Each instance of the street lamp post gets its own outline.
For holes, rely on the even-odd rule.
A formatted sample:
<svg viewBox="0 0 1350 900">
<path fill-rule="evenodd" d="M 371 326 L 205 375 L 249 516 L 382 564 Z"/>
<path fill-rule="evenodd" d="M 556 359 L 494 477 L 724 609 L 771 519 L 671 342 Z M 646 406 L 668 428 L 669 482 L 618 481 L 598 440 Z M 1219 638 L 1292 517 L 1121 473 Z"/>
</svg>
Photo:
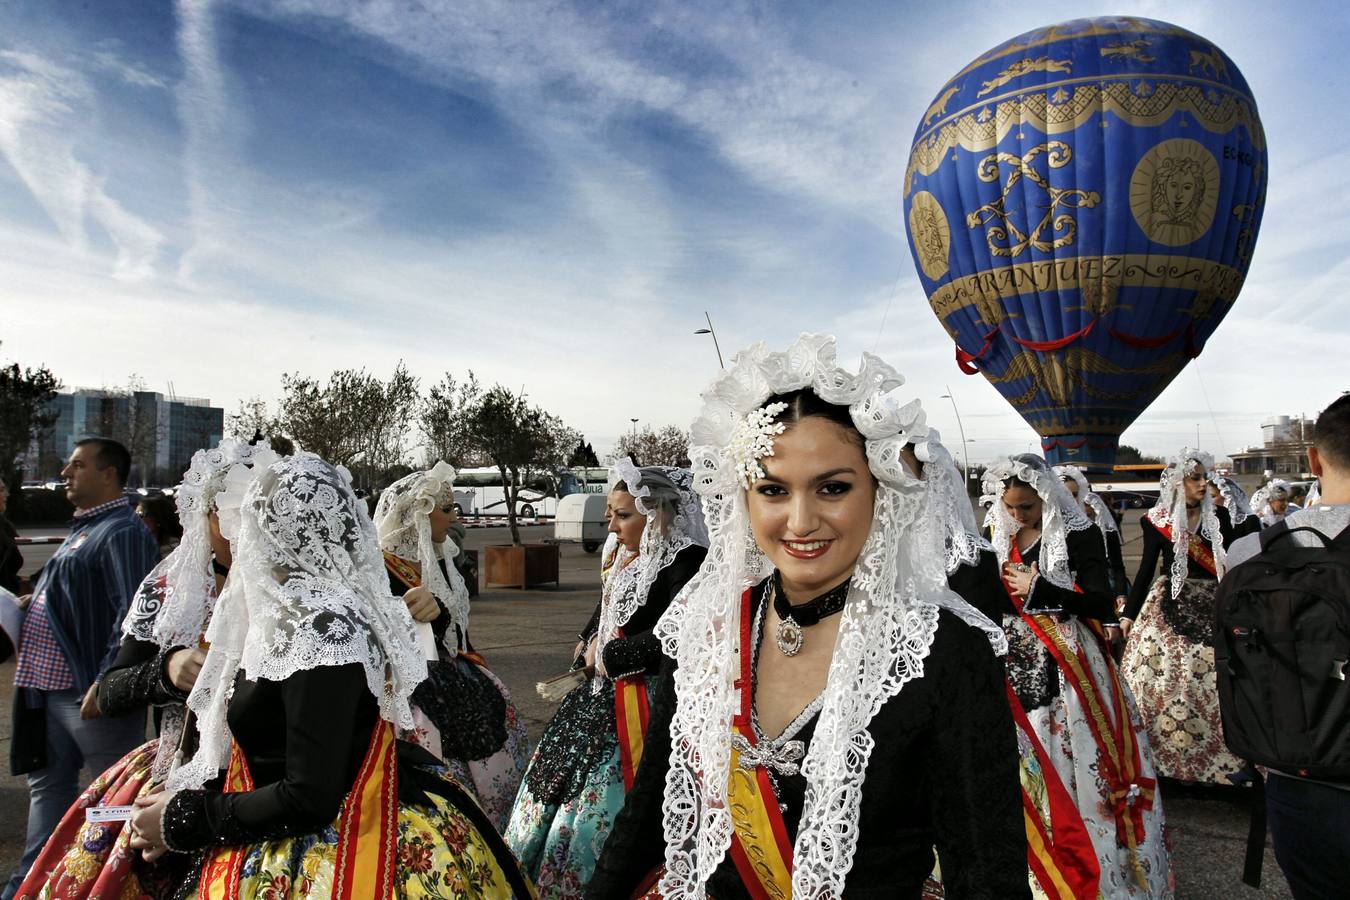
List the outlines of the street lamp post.
<svg viewBox="0 0 1350 900">
<path fill-rule="evenodd" d="M 708 327 L 698 329 L 693 333 L 697 335 L 707 334 L 711 335 L 714 341 L 715 348 L 719 361 L 719 367 L 725 368 L 718 341 L 712 325 L 709 313 L 705 309 L 705 318 L 708 323 Z"/>
<path fill-rule="evenodd" d="M 968 482 L 971 476 L 968 458 L 967 442 L 964 434 L 964 430 L 957 406 L 948 386 L 944 385 L 948 392 L 940 397 L 947 399 L 951 402 L 958 424 L 958 428 L 961 436 L 963 456 L 963 484 Z"/>
</svg>

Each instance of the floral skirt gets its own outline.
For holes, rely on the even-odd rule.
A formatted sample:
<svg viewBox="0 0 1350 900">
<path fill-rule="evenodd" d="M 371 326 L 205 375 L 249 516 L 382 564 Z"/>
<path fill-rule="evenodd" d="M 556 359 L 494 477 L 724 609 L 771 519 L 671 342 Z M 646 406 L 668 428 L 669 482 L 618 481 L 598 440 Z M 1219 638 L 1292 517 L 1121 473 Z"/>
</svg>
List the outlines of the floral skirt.
<svg viewBox="0 0 1350 900">
<path fill-rule="evenodd" d="M 487 668 L 461 656 L 447 664 L 461 670 L 459 679 L 443 679 L 447 684 L 434 684 L 448 708 L 448 717 L 467 727 L 490 713 L 494 717 L 489 728 L 498 734 L 490 743 L 492 751 L 474 758 L 455 757 L 451 741 L 444 740 L 432 717 L 420 710 L 415 710 L 416 731 L 403 736 L 443 761 L 453 777 L 461 784 L 470 789 L 496 829 L 504 830 L 529 760 L 529 737 L 505 685 Z M 487 702 L 477 692 L 457 691 L 452 685 L 477 682 L 500 695 Z M 465 703 L 473 703 L 483 708 L 467 711 L 462 708 Z"/>
<path fill-rule="evenodd" d="M 1122 667 L 1146 722 L 1160 775 L 1188 782 L 1230 784 L 1229 777 L 1243 769 L 1244 763 L 1229 751 L 1223 739 L 1218 699 L 1214 652 L 1207 635 L 1212 625 L 1216 580 L 1187 579 L 1178 598 L 1171 598 L 1167 576 L 1156 578 L 1126 644 Z"/>
<path fill-rule="evenodd" d="M 16 894 L 18 898 L 49 900 L 120 900 L 168 897 L 186 874 L 188 858 L 172 853 L 153 863 L 147 863 L 129 846 L 130 830 L 123 821 L 96 823 L 86 821 L 86 810 L 99 807 L 129 806 L 135 798 L 153 790 L 150 776 L 159 741 L 154 739 L 139 747 L 94 779 L 59 823 Z"/>
<path fill-rule="evenodd" d="M 482 898 L 488 900 L 534 897 L 530 884 L 522 878 L 509 852 L 495 833 L 474 823 L 474 817 L 450 798 L 427 792 L 428 804 L 400 803 L 397 830 L 397 863 L 394 878 L 395 897 L 406 898 Z M 337 821 L 321 832 L 260 843 L 250 847 L 243 861 L 238 900 L 285 900 L 331 896 L 338 840 Z"/>
<path fill-rule="evenodd" d="M 580 898 L 595 869 L 596 863 L 625 797 L 620 752 L 615 734 L 612 685 L 592 696 L 590 684 L 583 684 L 565 698 L 558 714 L 550 721 L 530 768 L 557 766 L 560 760 L 574 761 L 578 767 L 559 796 L 540 798 L 531 791 L 532 771 L 526 771 L 504 838 L 520 860 L 523 871 L 534 880 L 539 896 L 551 900 Z M 559 745 L 589 745 L 575 754 L 557 750 Z"/>
<path fill-rule="evenodd" d="M 1044 705 L 1024 709 L 1035 738 L 1044 749 L 1060 781 L 1071 798 L 1094 849 L 1100 868 L 1100 893 L 1104 899 L 1135 897 L 1162 898 L 1173 896 L 1174 888 L 1161 794 L 1155 792 L 1151 806 L 1138 812 L 1143 824 L 1143 836 L 1133 851 L 1120 838 L 1110 796 L 1112 791 L 1102 775 L 1102 752 L 1092 727 L 1091 714 L 1055 662 L 1033 664 L 1038 671 L 1047 665 L 1057 683 L 1048 692 Z M 1139 746 L 1141 762 L 1138 778 L 1143 782 L 1156 777 L 1145 729 L 1127 687 L 1124 692 L 1125 709 L 1118 709 L 1110 700 L 1117 675 L 1096 637 L 1075 617 L 1066 617 L 1055 626 L 1069 649 L 1074 652 L 1081 650 L 1088 669 L 1110 707 L 1105 711 L 1114 724 L 1123 721 L 1131 730 Z M 1028 640 L 1040 641 L 1020 617 L 1004 616 L 1004 626 L 1010 641 L 1026 647 Z M 1010 658 L 1007 675 L 1015 685 L 1022 675 Z M 1023 741 L 1019 736 L 1019 751 L 1029 763 Z"/>
</svg>

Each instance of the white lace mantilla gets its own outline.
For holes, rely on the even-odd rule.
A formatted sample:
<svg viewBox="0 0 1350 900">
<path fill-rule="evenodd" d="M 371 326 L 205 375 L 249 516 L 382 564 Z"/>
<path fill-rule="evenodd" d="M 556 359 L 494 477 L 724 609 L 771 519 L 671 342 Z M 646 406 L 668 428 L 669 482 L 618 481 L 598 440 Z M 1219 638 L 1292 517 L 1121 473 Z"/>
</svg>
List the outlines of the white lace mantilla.
<svg viewBox="0 0 1350 900">
<path fill-rule="evenodd" d="M 457 644 L 460 635 L 467 635 L 470 602 L 469 591 L 460 574 L 448 558 L 444 574 L 438 561 L 444 557 L 446 545 L 455 546 L 448 538 L 439 544 L 432 541 L 430 514 L 437 505 L 453 501 L 454 468 L 444 461 L 438 461 L 430 470 L 410 474 L 386 488 L 381 494 L 375 511 L 374 520 L 381 549 L 403 559 L 419 563 L 423 583 L 447 612 L 454 627 L 447 629 L 445 636 L 446 650 L 453 655 L 464 649 Z"/>
<path fill-rule="evenodd" d="M 910 680 L 921 676 L 943 606 L 982 626 L 996 645 L 1003 641 L 1003 631 L 946 588 L 944 543 L 949 528 L 932 497 L 930 484 L 912 474 L 901 455 L 908 444 L 925 465 L 935 460 L 931 434 L 918 400 L 902 406 L 887 396 L 904 381 L 892 367 L 867 353 L 857 375 L 836 366 L 834 338 L 805 333 L 784 352 L 770 352 L 760 343 L 739 354 L 703 395 L 704 406 L 692 429 L 691 461 L 710 534 L 709 557 L 656 626 L 667 653 L 676 659 L 677 710 L 672 721 L 672 750 L 663 806 L 667 868 L 659 890 L 667 898 L 704 897 L 704 886 L 731 844 L 732 822 L 726 805 L 738 661 L 742 593 L 772 570 L 751 537 L 740 458 L 733 446 L 738 426 L 773 395 L 810 387 L 824 401 L 846 407 L 865 440 L 870 469 L 878 482 L 873 526 L 855 567 L 821 703 L 820 717 L 802 771 L 808 785 L 794 850 L 793 895 L 812 898 L 840 896 L 857 846 L 860 793 L 874 742 L 866 728 L 877 711 Z"/>
<path fill-rule="evenodd" d="M 1254 514 L 1252 502 L 1238 483 L 1230 477 L 1215 474 L 1211 476 L 1211 482 L 1217 489 L 1223 499 L 1223 504 L 1229 515 L 1232 525 L 1239 525 Z M 1309 505 L 1315 503 L 1312 492 L 1309 492 Z"/>
<path fill-rule="evenodd" d="M 1118 527 L 1114 517 L 1103 499 L 1091 489 L 1090 482 L 1080 468 L 1070 465 L 1059 465 L 1052 469 L 1061 480 L 1071 478 L 1077 487 L 1076 499 L 1080 509 L 1097 525 L 1101 532 L 1108 561 L 1110 557 L 1110 543 L 1107 537 L 1109 533 L 1118 533 Z"/>
<path fill-rule="evenodd" d="M 1270 504 L 1272 500 L 1281 499 L 1287 501 L 1291 493 L 1291 486 L 1289 482 L 1283 479 L 1274 478 L 1258 488 L 1251 498 L 1251 505 L 1253 513 L 1259 517 L 1264 525 L 1268 526 L 1282 519 L 1283 515 L 1275 514 Z"/>
<path fill-rule="evenodd" d="M 243 487 L 231 574 L 206 635 L 211 646 L 187 705 L 197 716 L 200 741 L 197 754 L 170 775 L 170 790 L 200 787 L 226 765 L 230 738 L 226 714 L 236 675 L 280 681 L 301 670 L 361 663 L 382 717 L 404 730 L 413 728 L 409 698 L 415 686 L 426 677 L 426 663 L 418 647 L 414 625 L 403 601 L 391 595 L 373 524 L 352 491 L 347 474 L 311 454 L 300 453 L 241 475 L 236 465 L 226 483 Z"/>
<path fill-rule="evenodd" d="M 1170 590 L 1173 598 L 1178 598 L 1183 590 L 1189 567 L 1189 544 L 1191 535 L 1184 484 L 1185 477 L 1193 472 L 1210 473 L 1213 468 L 1213 455 L 1187 446 L 1176 456 L 1172 458 L 1160 477 L 1159 501 L 1147 512 L 1147 519 L 1162 530 L 1170 529 L 1173 541 L 1173 559 L 1170 574 Z M 1206 487 L 1200 503 L 1199 532 L 1209 545 L 1214 557 L 1218 577 L 1221 578 L 1226 570 L 1226 556 L 1220 526 L 1212 496 Z"/>
<path fill-rule="evenodd" d="M 1009 560 L 1013 543 L 1021 527 L 1004 506 L 1002 499 L 1009 482 L 1015 480 L 1023 482 L 1036 492 L 1042 501 L 1041 544 L 1038 560 L 1040 575 L 1059 587 L 1073 589 L 1074 579 L 1067 544 L 1067 533 L 1090 528 L 1092 523 L 1059 478 L 1043 458 L 1029 454 L 999 458 L 985 470 L 982 481 L 983 492 L 981 503 L 989 506 L 984 523 L 991 529 L 992 543 L 1001 565 Z"/>
<path fill-rule="evenodd" d="M 616 460 L 610 472 L 610 487 L 622 482 L 633 497 L 636 508 L 646 519 L 636 558 L 629 560 L 626 550 L 620 548 L 616 566 L 603 584 L 596 659 L 646 601 L 652 586 L 661 571 L 673 563 L 678 554 L 691 545 L 708 546 L 708 534 L 699 497 L 692 487 L 693 477 L 691 470 L 664 466 L 636 467 L 629 457 Z M 669 482 L 658 494 L 666 495 L 672 487 L 676 496 L 663 499 L 653 493 L 653 485 L 659 481 Z M 593 686 L 598 690 L 603 679 L 597 675 Z"/>
</svg>

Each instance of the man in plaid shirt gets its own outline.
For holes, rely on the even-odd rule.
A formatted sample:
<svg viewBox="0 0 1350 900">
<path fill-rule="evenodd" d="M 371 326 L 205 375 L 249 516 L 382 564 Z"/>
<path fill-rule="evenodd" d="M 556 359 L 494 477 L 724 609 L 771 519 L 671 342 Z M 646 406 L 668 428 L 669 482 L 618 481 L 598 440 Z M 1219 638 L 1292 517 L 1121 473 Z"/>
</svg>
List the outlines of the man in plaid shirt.
<svg viewBox="0 0 1350 900">
<path fill-rule="evenodd" d="M 11 773 L 27 775 L 31 795 L 25 849 L 18 868 L 0 896 L 10 898 L 63 815 L 78 796 L 81 766 L 99 774 L 145 740 L 146 723 L 143 715 L 110 720 L 100 717 L 96 701 L 98 682 L 118 652 L 122 621 L 137 587 L 159 560 L 159 546 L 122 494 L 132 460 L 120 442 L 91 437 L 78 442 L 62 474 L 67 482 L 67 496 L 77 509 L 70 534 L 44 568 L 27 605 L 20 635 L 16 668 Z"/>
</svg>

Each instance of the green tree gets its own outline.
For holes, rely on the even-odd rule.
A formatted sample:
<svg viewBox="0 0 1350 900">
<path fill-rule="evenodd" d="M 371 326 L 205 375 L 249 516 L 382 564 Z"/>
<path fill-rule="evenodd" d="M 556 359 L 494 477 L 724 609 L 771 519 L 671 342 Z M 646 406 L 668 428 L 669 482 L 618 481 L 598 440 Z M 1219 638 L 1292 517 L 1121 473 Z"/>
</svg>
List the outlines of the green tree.
<svg viewBox="0 0 1350 900">
<path fill-rule="evenodd" d="M 11 496 L 19 500 L 21 459 L 35 442 L 39 444 L 55 423 L 58 414 L 52 404 L 60 387 L 60 382 L 45 366 L 21 368 L 16 362 L 0 369 L 0 472 L 11 489 Z"/>
<path fill-rule="evenodd" d="M 483 464 L 470 424 L 468 413 L 481 398 L 482 389 L 474 373 L 470 371 L 465 381 L 458 381 L 448 373 L 430 389 L 428 397 L 422 401 L 418 414 L 418 424 L 425 450 L 427 466 L 434 465 L 436 461 L 443 460 L 457 468 Z"/>
<path fill-rule="evenodd" d="M 565 426 L 561 420 L 498 384 L 485 392 L 464 412 L 466 428 L 475 448 L 498 469 L 504 489 L 509 527 L 514 545 L 521 543 L 516 517 L 517 500 L 520 491 L 529 481 L 543 478 L 556 485 L 556 471 L 579 440 L 577 432 Z"/>
</svg>

